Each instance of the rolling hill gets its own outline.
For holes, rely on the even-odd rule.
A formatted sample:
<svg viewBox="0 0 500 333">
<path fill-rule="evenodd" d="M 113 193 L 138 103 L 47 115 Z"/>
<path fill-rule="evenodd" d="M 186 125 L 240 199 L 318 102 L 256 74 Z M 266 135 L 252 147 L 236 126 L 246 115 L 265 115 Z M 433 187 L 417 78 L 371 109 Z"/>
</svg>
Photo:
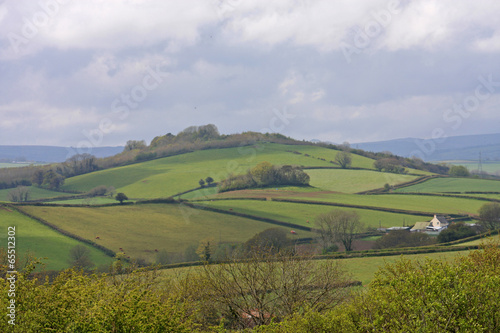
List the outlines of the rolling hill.
<svg viewBox="0 0 500 333">
<path fill-rule="evenodd" d="M 243 243 L 261 231 L 276 227 L 286 231 L 290 240 L 311 239 L 314 235 L 316 215 L 336 209 L 356 211 L 365 225 L 373 230 L 379 227 L 409 226 L 417 222 L 429 220 L 435 213 L 444 214 L 450 219 L 472 219 L 485 202 L 500 201 L 498 181 L 445 177 L 418 170 L 408 169 L 405 175 L 376 171 L 373 166 L 374 160 L 364 156 L 352 154 L 352 166 L 348 169 L 342 169 L 334 162 L 339 150 L 311 144 L 262 143 L 230 148 L 207 148 L 96 171 L 66 179 L 60 192 L 32 187 L 32 200 L 41 202 L 24 203 L 19 208 L 20 214 L 13 220 L 22 229 L 31 224 L 39 229 L 33 236 L 52 235 L 58 230 L 65 231 L 57 236 L 68 244 L 51 250 L 38 245 L 33 237 L 27 242 L 28 246 L 22 251 L 32 250 L 38 256 L 55 258 L 50 267 L 60 268 L 67 264 L 68 248 L 82 240 L 89 246 L 96 244 L 114 253 L 125 252 L 124 256 L 154 264 L 158 251 L 165 250 L 171 257 L 182 258 L 187 248 L 199 245 L 203 240 L 210 239 L 223 244 Z M 217 182 L 231 175 L 243 174 L 263 161 L 278 165 L 299 165 L 310 177 L 309 186 L 276 186 L 218 193 L 216 187 L 200 187 L 199 180 L 211 177 Z M 83 198 L 78 194 L 102 185 L 111 186 L 131 199 L 127 205 L 120 205 L 108 197 Z M 109 255 L 93 247 L 96 264 L 109 262 Z M 1 190 L 0 201 L 6 201 L 8 190 Z M 459 193 L 475 190 L 482 193 L 467 195 Z M 174 196 L 176 200 L 158 200 Z M 444 192 L 457 192 L 452 195 Z"/>
</svg>

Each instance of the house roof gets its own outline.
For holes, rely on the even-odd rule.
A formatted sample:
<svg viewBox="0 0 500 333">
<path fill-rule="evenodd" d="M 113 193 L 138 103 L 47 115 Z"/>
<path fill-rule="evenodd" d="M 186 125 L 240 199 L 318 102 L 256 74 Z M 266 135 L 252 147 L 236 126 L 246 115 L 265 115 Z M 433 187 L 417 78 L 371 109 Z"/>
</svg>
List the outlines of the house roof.
<svg viewBox="0 0 500 333">
<path fill-rule="evenodd" d="M 416 222 L 411 231 L 418 230 L 425 230 L 430 224 L 430 222 Z"/>
<path fill-rule="evenodd" d="M 434 215 L 434 219 L 432 220 L 436 219 L 442 224 L 449 224 L 449 223 L 445 217 L 441 215 Z"/>
</svg>

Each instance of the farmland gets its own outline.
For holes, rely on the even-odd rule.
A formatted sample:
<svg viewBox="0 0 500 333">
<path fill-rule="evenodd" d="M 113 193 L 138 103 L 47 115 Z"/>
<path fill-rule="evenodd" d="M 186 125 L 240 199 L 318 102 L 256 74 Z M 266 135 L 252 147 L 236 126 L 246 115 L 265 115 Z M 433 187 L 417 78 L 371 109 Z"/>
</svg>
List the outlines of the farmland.
<svg viewBox="0 0 500 333">
<path fill-rule="evenodd" d="M 69 266 L 69 255 L 70 249 L 77 245 L 82 245 L 88 248 L 90 251 L 91 260 L 98 266 L 109 265 L 113 260 L 100 251 L 92 247 L 65 236 L 14 210 L 0 206 L 0 219 L 4 226 L 16 226 L 16 252 L 22 257 L 18 257 L 18 263 L 23 264 L 23 258 L 29 253 L 42 260 L 46 270 L 60 270 Z M 6 231 L 1 236 L 3 244 L 6 244 Z"/>
<path fill-rule="evenodd" d="M 363 170 L 306 170 L 310 177 L 310 185 L 319 189 L 347 193 L 355 193 L 383 187 L 387 183 L 390 185 L 394 185 L 410 181 L 416 179 L 416 176 L 394 174 Z"/>
<path fill-rule="evenodd" d="M 231 210 L 247 214 L 266 217 L 282 221 L 287 221 L 299 225 L 313 227 L 315 218 L 319 214 L 327 213 L 336 207 L 322 205 L 306 204 L 300 204 L 283 202 L 245 200 L 223 200 L 219 201 L 207 202 L 206 205 L 212 207 L 227 210 Z M 427 218 L 420 216 L 415 216 L 407 214 L 399 214 L 362 209 L 347 209 L 356 211 L 360 215 L 360 220 L 368 226 L 376 228 L 380 225 L 384 227 L 410 225 Z M 347 208 L 340 208 L 338 209 L 345 210 Z M 429 214 L 429 218 L 433 217 Z"/>
<path fill-rule="evenodd" d="M 432 179 L 423 183 L 399 189 L 395 192 L 417 192 L 432 193 L 455 192 L 500 192 L 500 181 L 479 179 L 461 178 L 440 178 L 436 179 Z"/>
<path fill-rule="evenodd" d="M 171 204 L 169 205 L 133 205 L 91 208 L 83 207 L 27 207 L 23 208 L 29 213 L 38 216 L 58 227 L 96 242 L 116 252 L 123 248 L 126 254 L 134 258 L 143 258 L 154 262 L 156 250 L 164 250 L 171 252 L 181 253 L 190 245 L 198 245 L 202 239 L 212 238 L 218 242 L 244 242 L 257 233 L 275 226 L 271 224 L 235 216 L 197 210 L 184 206 Z M 291 228 L 284 228 L 288 233 Z"/>
<path fill-rule="evenodd" d="M 315 237 L 314 233 L 308 230 L 315 227 L 314 221 L 317 215 L 334 209 L 355 211 L 366 226 L 373 229 L 380 227 L 409 226 L 417 222 L 429 220 L 435 214 L 474 216 L 487 199 L 499 199 L 499 193 L 471 194 L 464 198 L 443 196 L 404 194 L 399 192 L 462 192 L 471 191 L 492 192 L 499 191 L 498 181 L 464 178 L 434 178 L 421 183 L 374 195 L 356 193 L 384 188 L 385 183 L 395 187 L 430 173 L 424 171 L 408 170 L 410 174 L 397 174 L 374 171 L 372 159 L 352 154 L 352 169 L 341 169 L 334 161 L 338 151 L 311 145 L 286 145 L 271 143 L 263 143 L 259 145 L 230 148 L 201 150 L 98 171 L 66 179 L 63 190 L 83 193 L 101 185 L 112 186 L 130 198 L 128 205 L 118 205 L 115 199 L 110 197 L 76 198 L 62 201 L 56 198 L 69 194 L 36 187 L 30 187 L 32 201 L 53 198 L 48 205 L 29 205 L 21 207 L 28 213 L 43 219 L 64 231 L 103 246 L 115 252 L 124 251 L 127 257 L 154 262 L 158 250 L 181 254 L 189 247 L 198 246 L 200 242 L 209 238 L 222 243 L 243 243 L 258 233 L 278 225 L 293 239 Z M 217 182 L 232 174 L 243 174 L 263 160 L 279 165 L 300 165 L 310 177 L 310 186 L 277 186 L 219 193 L 216 186 L 199 188 L 199 180 L 210 176 Z M 140 204 L 140 200 L 173 197 L 186 200 L 209 210 L 194 209 L 183 203 L 160 203 Z M 50 255 L 57 263 L 50 267 L 67 267 L 67 252 L 54 250 Z M 7 201 L 8 190 L 0 190 L 0 200 Z M 34 246 L 34 254 L 45 253 L 41 247 Z M 26 217 L 33 225 L 43 226 Z M 290 235 L 294 228 L 297 234 Z M 77 242 L 69 238 L 67 242 Z"/>
<path fill-rule="evenodd" d="M 65 195 L 64 196 L 68 195 L 67 193 L 59 192 L 33 186 L 30 186 L 29 189 L 30 197 L 29 195 L 29 200 L 36 200 L 56 197 Z M 1 190 L 0 191 L 0 201 L 8 201 L 8 193 L 12 190 L 10 189 L 3 189 Z"/>
</svg>

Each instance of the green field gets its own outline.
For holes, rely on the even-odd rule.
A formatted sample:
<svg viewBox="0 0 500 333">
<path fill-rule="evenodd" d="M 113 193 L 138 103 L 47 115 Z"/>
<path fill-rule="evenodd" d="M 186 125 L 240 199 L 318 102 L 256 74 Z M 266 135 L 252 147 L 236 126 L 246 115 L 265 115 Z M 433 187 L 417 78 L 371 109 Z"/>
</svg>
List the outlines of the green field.
<svg viewBox="0 0 500 333">
<path fill-rule="evenodd" d="M 36 200 L 61 196 L 66 196 L 71 194 L 60 192 L 54 191 L 37 187 L 35 186 L 31 186 L 29 187 L 30 195 L 29 200 Z M 0 201 L 9 201 L 8 198 L 8 193 L 13 189 L 3 189 L 1 190 L 0 191 Z"/>
<path fill-rule="evenodd" d="M 482 163 L 482 167 L 483 171 L 492 174 L 496 174 L 500 175 L 500 161 L 483 161 Z M 478 161 L 477 161 L 455 160 L 457 161 L 443 161 L 443 163 L 445 163 L 455 165 L 461 165 L 466 167 L 471 171 L 477 171 L 479 165 Z"/>
<path fill-rule="evenodd" d="M 211 207 L 264 217 L 309 227 L 314 227 L 314 221 L 317 215 L 328 212 L 334 209 L 356 211 L 359 215 L 362 222 L 371 227 L 389 227 L 396 226 L 411 225 L 416 222 L 429 220 L 433 217 L 418 216 L 385 212 L 363 209 L 341 208 L 322 205 L 288 203 L 283 202 L 248 200 L 220 200 L 222 201 L 203 202 L 203 204 Z"/>
<path fill-rule="evenodd" d="M 327 170 L 316 169 L 312 170 L 306 170 L 306 172 L 310 177 L 310 185 L 319 189 L 345 193 L 355 193 L 374 189 L 381 188 L 387 183 L 390 185 L 394 185 L 410 181 L 416 179 L 417 176 L 403 175 L 364 170 L 348 170 L 344 169 L 334 170 Z"/>
<path fill-rule="evenodd" d="M 18 254 L 19 264 L 23 263 L 21 258 L 29 252 L 38 258 L 48 258 L 42 260 L 47 270 L 61 270 L 69 267 L 69 251 L 76 245 L 83 245 L 90 249 L 92 263 L 93 262 L 96 266 L 109 265 L 113 260 L 100 251 L 90 246 L 63 235 L 16 211 L 10 211 L 0 207 L 0 219 L 2 222 L 2 231 L 0 236 L 2 244 L 7 245 L 7 226 L 16 226 L 16 251 Z"/>
<path fill-rule="evenodd" d="M 98 205 L 114 203 L 118 203 L 114 198 L 104 197 L 90 197 L 92 198 L 76 199 L 63 200 L 55 201 L 50 201 L 51 204 L 66 204 L 85 205 Z"/>
<path fill-rule="evenodd" d="M 376 272 L 387 263 L 393 263 L 402 258 L 422 261 L 427 259 L 452 261 L 459 256 L 466 256 L 471 251 L 452 251 L 454 252 L 430 253 L 426 254 L 404 255 L 377 257 L 368 257 L 358 258 L 342 259 L 341 261 L 344 266 L 352 275 L 353 280 L 358 280 L 362 282 L 364 286 L 373 280 Z"/>
<path fill-rule="evenodd" d="M 302 154 L 295 154 L 286 150 L 310 152 L 318 155 L 321 153 L 328 157 L 334 158 L 336 151 L 324 148 L 309 146 L 291 145 L 263 144 L 260 148 L 246 147 L 208 150 L 198 151 L 127 166 L 96 172 L 67 179 L 63 188 L 67 190 L 87 191 L 94 187 L 101 185 L 114 186 L 119 192 L 123 192 L 132 198 L 148 198 L 167 197 L 199 186 L 198 181 L 210 176 L 217 182 L 227 177 L 230 173 L 237 174 L 245 173 L 250 168 L 263 161 L 267 161 L 274 164 L 290 164 L 294 165 L 330 167 L 335 166 L 329 162 L 306 156 Z M 354 159 L 353 166 L 366 166 L 374 161 L 357 155 Z"/>
<path fill-rule="evenodd" d="M 322 192 L 312 192 L 308 187 L 303 190 L 299 188 L 288 189 L 264 189 L 246 190 L 221 193 L 215 196 L 208 196 L 207 198 L 280 198 L 299 200 L 318 201 L 345 204 L 408 210 L 414 211 L 425 212 L 432 214 L 436 213 L 451 214 L 477 214 L 479 208 L 488 201 L 486 201 L 462 198 L 416 195 L 391 194 L 375 195 L 360 195 L 321 191 Z"/>
<path fill-rule="evenodd" d="M 198 245 L 201 240 L 212 237 L 216 242 L 244 242 L 263 230 L 276 226 L 271 224 L 234 216 L 193 209 L 185 206 L 170 204 L 152 204 L 148 205 L 135 205 L 104 207 L 38 207 L 34 206 L 24 207 L 25 210 L 50 222 L 65 230 L 94 241 L 116 252 L 122 247 L 126 254 L 134 258 L 143 258 L 149 261 L 154 261 L 155 251 L 164 249 L 170 252 L 182 253 L 189 245 Z M 288 233 L 291 228 L 284 228 Z"/>
<path fill-rule="evenodd" d="M 441 178 L 431 179 L 425 182 L 411 186 L 398 189 L 394 192 L 421 192 L 428 193 L 451 192 L 466 192 L 470 191 L 481 192 L 500 192 L 500 181 L 465 178 L 453 178 Z"/>
</svg>

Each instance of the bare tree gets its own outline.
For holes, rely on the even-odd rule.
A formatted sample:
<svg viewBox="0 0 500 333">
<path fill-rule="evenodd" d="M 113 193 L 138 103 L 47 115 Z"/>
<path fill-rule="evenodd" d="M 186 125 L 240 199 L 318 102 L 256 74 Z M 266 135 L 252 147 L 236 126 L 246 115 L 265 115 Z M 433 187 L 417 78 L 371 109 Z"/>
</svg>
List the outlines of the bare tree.
<svg viewBox="0 0 500 333">
<path fill-rule="evenodd" d="M 316 225 L 319 227 L 318 232 L 320 235 L 320 240 L 325 243 L 331 243 L 335 241 L 342 242 L 346 251 L 352 251 L 352 243 L 356 234 L 361 232 L 363 230 L 364 226 L 360 219 L 358 214 L 354 211 L 346 211 L 337 209 L 325 214 L 319 215 L 316 219 Z"/>
<path fill-rule="evenodd" d="M 18 186 L 17 188 L 13 189 L 8 192 L 8 199 L 13 202 L 24 202 L 29 200 L 30 195 L 30 191 L 29 187 L 25 186 Z"/>
<path fill-rule="evenodd" d="M 266 252 L 256 252 L 250 259 L 242 261 L 232 260 L 224 264 L 212 265 L 205 265 L 202 275 L 203 282 L 210 291 L 209 295 L 210 301 L 232 326 L 242 328 L 268 324 L 272 321 L 280 320 L 300 309 L 308 307 L 317 311 L 327 310 L 337 305 L 348 296 L 349 291 L 347 287 L 351 285 L 349 278 L 345 271 L 337 261 L 331 260 L 316 261 L 310 258 L 298 257 L 287 254 L 270 254 Z"/>
</svg>

